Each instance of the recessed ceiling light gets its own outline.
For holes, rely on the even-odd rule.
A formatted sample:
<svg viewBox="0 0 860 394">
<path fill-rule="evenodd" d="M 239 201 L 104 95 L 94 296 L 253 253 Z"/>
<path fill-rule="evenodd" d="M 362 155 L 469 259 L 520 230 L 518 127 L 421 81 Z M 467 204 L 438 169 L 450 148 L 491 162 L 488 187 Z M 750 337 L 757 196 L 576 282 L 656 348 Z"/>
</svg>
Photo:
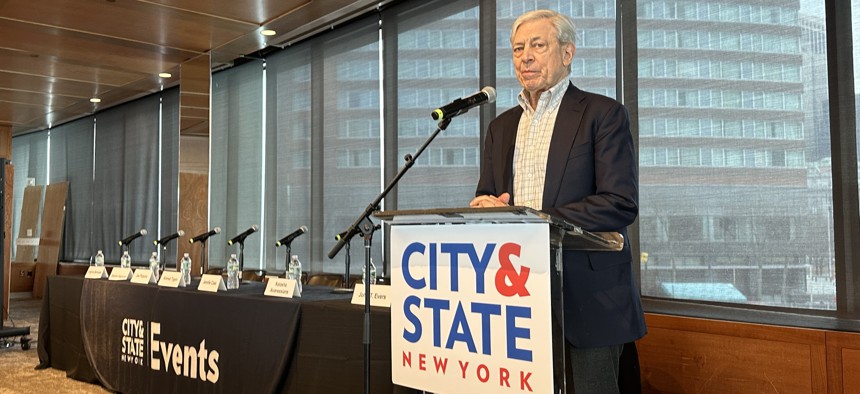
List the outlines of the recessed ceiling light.
<svg viewBox="0 0 860 394">
<path fill-rule="evenodd" d="M 172 75 L 171 73 L 163 72 L 161 73 L 159 73 L 158 76 L 162 78 L 168 78 L 172 77 Z"/>
<path fill-rule="evenodd" d="M 270 29 L 266 29 L 261 31 L 261 34 L 265 36 L 272 36 L 276 35 L 276 31 Z"/>
<path fill-rule="evenodd" d="M 98 98 L 95 97 L 90 99 L 90 102 L 95 103 L 100 103 L 102 99 Z"/>
</svg>

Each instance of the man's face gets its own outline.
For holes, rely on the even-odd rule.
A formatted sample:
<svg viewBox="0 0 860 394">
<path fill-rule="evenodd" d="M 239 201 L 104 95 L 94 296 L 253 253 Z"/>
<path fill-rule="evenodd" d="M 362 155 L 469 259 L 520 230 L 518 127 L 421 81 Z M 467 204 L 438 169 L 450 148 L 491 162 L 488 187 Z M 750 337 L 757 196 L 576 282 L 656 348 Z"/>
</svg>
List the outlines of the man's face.
<svg viewBox="0 0 860 394">
<path fill-rule="evenodd" d="M 575 51 L 574 44 L 559 44 L 554 26 L 546 19 L 539 19 L 521 24 L 514 34 L 512 47 L 513 51 L 513 61 L 517 79 L 535 101 L 540 94 L 555 85 L 568 75 L 568 69 Z"/>
</svg>

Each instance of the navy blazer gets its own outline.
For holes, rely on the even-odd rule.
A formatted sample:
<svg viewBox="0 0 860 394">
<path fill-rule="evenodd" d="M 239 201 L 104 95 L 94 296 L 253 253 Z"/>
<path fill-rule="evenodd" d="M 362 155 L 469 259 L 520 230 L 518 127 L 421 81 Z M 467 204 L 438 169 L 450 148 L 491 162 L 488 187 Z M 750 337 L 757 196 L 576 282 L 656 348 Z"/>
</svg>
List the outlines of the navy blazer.
<svg viewBox="0 0 860 394">
<path fill-rule="evenodd" d="M 571 83 L 561 101 L 549 149 L 542 205 L 542 211 L 564 219 L 589 231 L 619 231 L 627 241 L 627 228 L 638 215 L 638 181 L 633 142 L 626 109 L 617 101 L 607 97 L 582 91 Z M 646 331 L 638 288 L 632 274 L 630 243 L 626 242 L 621 252 L 588 252 L 565 250 L 563 254 L 564 313 L 565 337 L 576 347 L 599 347 L 626 343 L 642 337 Z M 484 143 L 484 153 L 476 196 L 510 193 L 512 206 L 517 202 L 513 190 L 513 159 L 518 123 L 524 109 L 518 106 L 504 112 L 491 122 Z"/>
</svg>

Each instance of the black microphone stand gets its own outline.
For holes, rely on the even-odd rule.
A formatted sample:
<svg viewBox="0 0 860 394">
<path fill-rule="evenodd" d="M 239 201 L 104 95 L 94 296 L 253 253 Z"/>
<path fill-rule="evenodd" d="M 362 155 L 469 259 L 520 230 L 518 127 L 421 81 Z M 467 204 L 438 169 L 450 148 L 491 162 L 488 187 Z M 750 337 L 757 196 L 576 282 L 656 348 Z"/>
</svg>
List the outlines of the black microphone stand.
<svg viewBox="0 0 860 394">
<path fill-rule="evenodd" d="M 350 277 L 349 273 L 350 269 L 350 257 L 351 253 L 350 248 L 351 243 L 348 242 L 345 244 L 346 252 L 344 260 L 345 264 L 345 269 L 343 279 L 343 288 L 350 288 Z"/>
<path fill-rule="evenodd" d="M 378 210 L 380 204 L 383 199 L 414 164 L 421 154 L 439 133 L 447 128 L 454 116 L 444 118 L 438 123 L 438 127 L 413 155 L 406 155 L 404 165 L 381 193 L 369 204 L 352 225 L 345 231 L 344 235 L 328 253 L 328 257 L 332 259 L 356 234 L 362 234 L 365 241 L 365 277 L 370 278 L 370 266 L 372 233 L 380 227 L 372 223 L 370 217 L 374 211 Z M 363 337 L 364 353 L 364 394 L 370 394 L 370 341 L 371 326 L 370 309 L 370 280 L 364 280 L 365 289 L 364 322 L 364 333 Z M 364 225 L 363 231 L 359 228 L 364 221 L 370 223 Z"/>
<path fill-rule="evenodd" d="M 239 247 L 239 281 L 241 284 L 242 278 L 242 273 L 244 269 L 244 237 L 242 240 L 238 241 Z"/>
<path fill-rule="evenodd" d="M 204 239 L 200 241 L 201 245 L 201 274 L 206 274 L 208 271 L 208 267 L 206 249 L 206 245 L 207 239 Z"/>
<path fill-rule="evenodd" d="M 286 250 L 285 263 L 285 272 L 284 277 L 289 278 L 291 274 L 291 269 L 290 265 L 291 261 L 291 244 L 293 239 L 280 245 L 285 246 Z M 302 280 L 301 275 L 294 280 L 301 284 Z"/>
<path fill-rule="evenodd" d="M 284 277 L 289 279 L 290 271 L 291 249 L 291 241 L 280 245 L 285 246 L 286 250 L 285 263 L 285 272 Z M 278 245 L 276 243 L 276 254 Z M 302 278 L 297 278 L 298 282 Z"/>
<path fill-rule="evenodd" d="M 289 243 L 285 245 L 286 249 L 285 264 L 285 270 L 287 274 L 284 275 L 288 279 L 289 275 L 290 266 L 289 266 L 291 258 L 291 244 Z"/>
<path fill-rule="evenodd" d="M 165 244 L 160 244 L 162 245 L 161 254 L 160 265 L 159 269 L 163 272 L 164 271 L 166 267 L 167 247 L 167 243 L 163 243 Z"/>
<path fill-rule="evenodd" d="M 163 272 L 166 268 L 167 246 L 170 241 L 166 241 L 166 242 L 160 244 L 162 248 L 161 250 L 162 254 L 162 257 L 160 261 L 160 268 Z M 174 267 L 178 272 L 178 268 L 175 262 L 174 261 Z"/>
</svg>

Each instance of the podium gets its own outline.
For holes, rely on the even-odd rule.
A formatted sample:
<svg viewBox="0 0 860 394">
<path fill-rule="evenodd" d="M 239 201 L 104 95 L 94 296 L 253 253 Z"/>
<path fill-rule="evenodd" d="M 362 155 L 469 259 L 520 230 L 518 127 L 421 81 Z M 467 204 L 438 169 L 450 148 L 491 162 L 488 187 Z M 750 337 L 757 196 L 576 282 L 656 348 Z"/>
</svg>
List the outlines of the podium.
<svg viewBox="0 0 860 394">
<path fill-rule="evenodd" d="M 390 225 L 389 253 L 391 281 L 391 355 L 393 383 L 435 393 L 566 393 L 562 304 L 563 297 L 561 253 L 563 249 L 621 251 L 624 241 L 620 234 L 588 232 L 559 218 L 525 207 L 498 207 L 494 208 L 455 208 L 420 210 L 381 211 L 373 214 Z"/>
</svg>

